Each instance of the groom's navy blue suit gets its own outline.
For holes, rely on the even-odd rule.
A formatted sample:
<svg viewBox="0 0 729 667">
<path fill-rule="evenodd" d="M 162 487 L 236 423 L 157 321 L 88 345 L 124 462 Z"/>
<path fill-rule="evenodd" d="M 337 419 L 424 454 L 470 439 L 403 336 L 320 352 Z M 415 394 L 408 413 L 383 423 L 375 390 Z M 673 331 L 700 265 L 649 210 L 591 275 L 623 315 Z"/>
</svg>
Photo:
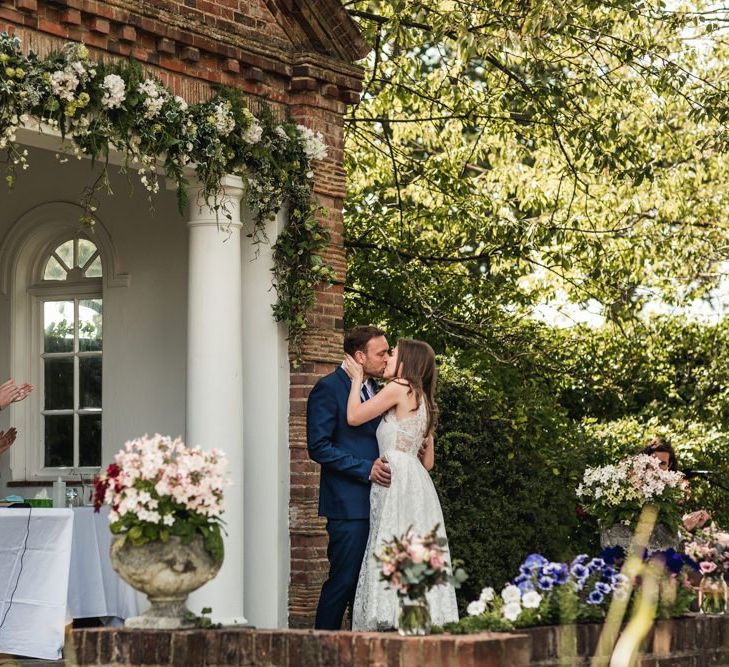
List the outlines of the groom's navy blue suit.
<svg viewBox="0 0 729 667">
<path fill-rule="evenodd" d="M 357 427 L 347 425 L 346 406 L 352 382 L 342 368 L 320 379 L 310 393 L 307 406 L 307 444 L 310 457 L 321 465 L 321 474 L 319 500 L 319 515 L 327 518 L 329 575 L 322 588 L 314 624 L 317 629 L 340 629 L 347 605 L 353 602 L 359 573 L 369 533 L 370 485 L 369 475 L 374 461 L 378 456 L 376 432 L 380 417 Z"/>
</svg>

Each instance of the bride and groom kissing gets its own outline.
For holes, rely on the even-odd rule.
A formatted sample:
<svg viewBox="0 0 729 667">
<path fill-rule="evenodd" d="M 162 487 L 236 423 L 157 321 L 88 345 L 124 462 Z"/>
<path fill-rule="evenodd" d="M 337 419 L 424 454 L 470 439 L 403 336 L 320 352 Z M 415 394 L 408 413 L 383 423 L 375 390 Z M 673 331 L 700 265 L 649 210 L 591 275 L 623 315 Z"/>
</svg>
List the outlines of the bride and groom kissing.
<svg viewBox="0 0 729 667">
<path fill-rule="evenodd" d="M 429 473 L 434 461 L 435 391 L 437 373 L 433 349 L 423 341 L 400 339 L 391 354 L 384 331 L 372 326 L 359 326 L 349 331 L 344 338 L 345 361 L 334 372 L 320 379 L 311 391 L 307 406 L 307 444 L 310 457 L 321 465 L 319 515 L 327 518 L 329 574 L 322 588 L 314 623 L 317 629 L 339 630 L 348 605 L 352 611 L 352 629 L 362 631 L 388 630 L 396 627 L 398 606 L 397 593 L 380 580 L 380 568 L 375 557 L 383 542 L 403 534 L 411 525 L 415 533 L 426 534 L 438 523 L 440 535 L 445 536 L 441 507 Z M 433 623 L 441 625 L 458 619 L 455 591 L 451 585 L 440 585 L 428 592 L 428 600 Z M 384 378 L 385 384 L 379 392 L 373 378 Z"/>
</svg>

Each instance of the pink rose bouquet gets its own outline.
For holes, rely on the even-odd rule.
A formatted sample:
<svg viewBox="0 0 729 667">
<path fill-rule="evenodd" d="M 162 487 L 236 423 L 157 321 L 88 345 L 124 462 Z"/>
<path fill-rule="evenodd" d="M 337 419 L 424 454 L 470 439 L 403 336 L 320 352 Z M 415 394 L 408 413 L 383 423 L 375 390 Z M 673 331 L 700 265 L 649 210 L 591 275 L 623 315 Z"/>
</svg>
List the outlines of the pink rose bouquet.
<svg viewBox="0 0 729 667">
<path fill-rule="evenodd" d="M 447 540 L 437 534 L 437 525 L 429 533 L 423 536 L 414 533 L 411 527 L 401 536 L 384 543 L 379 553 L 374 555 L 381 565 L 381 580 L 388 581 L 388 588 L 394 589 L 400 598 L 424 599 L 426 593 L 434 586 L 450 583 L 457 589 L 466 578 L 465 572 L 460 568 L 453 570 L 445 559 L 445 547 Z"/>
</svg>

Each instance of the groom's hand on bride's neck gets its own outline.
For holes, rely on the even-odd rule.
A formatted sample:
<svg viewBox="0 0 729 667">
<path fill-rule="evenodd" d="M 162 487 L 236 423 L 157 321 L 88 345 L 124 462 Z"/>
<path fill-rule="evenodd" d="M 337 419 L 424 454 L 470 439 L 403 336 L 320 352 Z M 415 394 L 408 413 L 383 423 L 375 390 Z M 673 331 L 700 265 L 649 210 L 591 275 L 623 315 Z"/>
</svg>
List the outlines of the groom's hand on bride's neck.
<svg viewBox="0 0 729 667">
<path fill-rule="evenodd" d="M 379 458 L 374 461 L 370 474 L 370 480 L 378 485 L 389 488 L 391 480 L 391 473 L 389 465 L 384 459 Z"/>
</svg>

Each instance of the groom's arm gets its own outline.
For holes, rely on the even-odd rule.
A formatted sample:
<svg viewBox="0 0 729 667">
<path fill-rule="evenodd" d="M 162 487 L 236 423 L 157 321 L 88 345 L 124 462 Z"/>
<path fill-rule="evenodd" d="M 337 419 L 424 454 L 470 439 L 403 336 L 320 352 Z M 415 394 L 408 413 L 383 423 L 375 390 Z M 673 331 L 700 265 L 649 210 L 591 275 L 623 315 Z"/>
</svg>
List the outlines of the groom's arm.
<svg viewBox="0 0 729 667">
<path fill-rule="evenodd" d="M 333 439 L 336 428 L 338 411 L 336 397 L 333 389 L 320 382 L 315 386 L 310 394 L 307 405 L 307 446 L 310 457 L 323 467 L 353 478 L 363 483 L 369 484 L 369 477 L 374 461 L 358 457 L 339 447 Z"/>
</svg>

